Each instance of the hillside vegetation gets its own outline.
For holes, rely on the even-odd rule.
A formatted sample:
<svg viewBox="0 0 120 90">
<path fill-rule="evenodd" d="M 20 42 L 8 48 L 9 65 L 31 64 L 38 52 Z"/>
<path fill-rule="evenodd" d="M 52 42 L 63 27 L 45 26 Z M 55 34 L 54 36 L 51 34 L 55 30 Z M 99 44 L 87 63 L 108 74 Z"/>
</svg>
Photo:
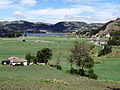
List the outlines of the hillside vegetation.
<svg viewBox="0 0 120 90">
<path fill-rule="evenodd" d="M 69 74 L 63 72 L 55 69 L 48 66 L 41 66 L 35 65 L 33 66 L 29 66 L 25 67 L 19 66 L 21 67 L 2 66 L 0 66 L 0 89 L 3 90 L 103 90 L 111 88 L 118 88 L 119 86 L 119 84 L 112 84 L 108 82 L 97 81 L 93 80 L 88 80 L 87 78 L 79 77 L 81 76 L 76 76 Z"/>
<path fill-rule="evenodd" d="M 16 56 L 21 58 L 25 58 L 26 53 L 30 52 L 31 53 L 34 55 L 35 55 L 37 51 L 42 49 L 43 48 L 48 48 L 52 49 L 53 53 L 52 59 L 49 62 L 49 63 L 54 64 L 56 64 L 59 57 L 60 66 L 61 65 L 64 72 L 70 70 L 70 66 L 67 59 L 70 53 L 70 49 L 73 48 L 75 40 L 76 41 L 81 42 L 85 41 L 85 45 L 93 44 L 89 42 L 89 38 L 78 38 L 60 37 L 27 37 L 23 39 L 27 40 L 25 41 L 27 42 L 22 42 L 20 41 L 24 38 L 1 38 L 0 41 L 0 61 L 5 60 L 9 57 L 12 56 Z M 93 58 L 94 59 L 96 64 L 94 68 L 95 72 L 98 76 L 98 80 L 102 80 L 115 81 L 120 82 L 120 66 L 119 64 L 120 62 L 119 57 L 120 59 L 120 54 L 116 52 L 120 52 L 120 48 L 118 47 L 114 47 L 112 51 L 113 51 L 112 53 L 106 56 L 101 57 L 97 57 L 97 53 L 102 49 L 102 47 L 96 46 L 91 52 L 91 54 Z M 40 40 L 40 42 L 35 42 L 36 40 Z"/>
</svg>

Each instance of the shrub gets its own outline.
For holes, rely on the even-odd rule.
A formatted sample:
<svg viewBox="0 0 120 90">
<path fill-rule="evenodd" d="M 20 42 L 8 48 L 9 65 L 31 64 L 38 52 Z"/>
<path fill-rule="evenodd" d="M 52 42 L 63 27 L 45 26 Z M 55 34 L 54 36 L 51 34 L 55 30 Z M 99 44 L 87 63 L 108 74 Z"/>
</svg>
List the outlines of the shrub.
<svg viewBox="0 0 120 90">
<path fill-rule="evenodd" d="M 62 70 L 62 69 L 61 65 L 58 65 L 48 64 L 49 66 L 57 69 Z"/>
<path fill-rule="evenodd" d="M 56 67 L 57 69 L 62 70 L 62 69 L 61 65 L 57 65 Z"/>
<path fill-rule="evenodd" d="M 43 49 L 38 51 L 36 56 L 38 60 L 39 63 L 46 63 L 47 65 L 48 59 L 49 61 L 52 57 L 52 50 L 48 48 L 43 48 Z"/>
<path fill-rule="evenodd" d="M 26 57 L 25 57 L 28 62 L 28 65 L 31 61 L 32 57 L 31 53 L 26 53 Z"/>
<path fill-rule="evenodd" d="M 36 56 L 32 56 L 32 58 L 31 58 L 34 64 L 37 64 L 37 57 Z"/>
<path fill-rule="evenodd" d="M 82 68 L 81 70 L 80 68 L 79 73 L 81 76 L 85 76 L 84 70 Z"/>
<path fill-rule="evenodd" d="M 105 45 L 103 49 L 99 52 L 97 56 L 99 57 L 103 55 L 103 56 L 109 54 L 111 52 L 112 52 L 111 46 L 107 45 Z"/>
<path fill-rule="evenodd" d="M 97 76 L 91 68 L 88 72 L 88 74 L 89 78 L 93 79 L 97 79 L 98 78 L 98 74 Z"/>
</svg>

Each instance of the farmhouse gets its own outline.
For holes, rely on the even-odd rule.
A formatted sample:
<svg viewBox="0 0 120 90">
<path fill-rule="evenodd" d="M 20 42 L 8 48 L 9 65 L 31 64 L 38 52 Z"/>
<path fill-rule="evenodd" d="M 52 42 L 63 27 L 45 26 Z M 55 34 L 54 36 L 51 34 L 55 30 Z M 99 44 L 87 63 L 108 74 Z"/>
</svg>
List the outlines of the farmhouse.
<svg viewBox="0 0 120 90">
<path fill-rule="evenodd" d="M 10 65 L 14 65 L 12 66 L 16 65 L 20 65 L 27 66 L 27 60 L 26 59 L 22 59 L 14 56 L 10 57 L 6 60 L 4 61 L 2 61 L 3 66 L 4 65 L 9 64 Z"/>
<path fill-rule="evenodd" d="M 105 40 L 99 37 L 93 36 L 92 35 L 91 40 L 95 45 L 99 45 L 102 46 L 107 44 L 108 42 L 108 40 Z"/>
</svg>

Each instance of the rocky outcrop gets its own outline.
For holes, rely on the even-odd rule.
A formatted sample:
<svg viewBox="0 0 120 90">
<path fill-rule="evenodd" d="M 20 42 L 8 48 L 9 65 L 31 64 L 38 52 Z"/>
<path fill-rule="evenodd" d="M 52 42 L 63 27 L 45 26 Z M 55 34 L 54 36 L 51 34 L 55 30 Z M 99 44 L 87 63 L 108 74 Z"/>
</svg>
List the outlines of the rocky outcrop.
<svg viewBox="0 0 120 90">
<path fill-rule="evenodd" d="M 110 32 L 116 30 L 120 30 L 120 18 L 117 19 L 110 23 L 106 26 L 105 32 Z"/>
</svg>

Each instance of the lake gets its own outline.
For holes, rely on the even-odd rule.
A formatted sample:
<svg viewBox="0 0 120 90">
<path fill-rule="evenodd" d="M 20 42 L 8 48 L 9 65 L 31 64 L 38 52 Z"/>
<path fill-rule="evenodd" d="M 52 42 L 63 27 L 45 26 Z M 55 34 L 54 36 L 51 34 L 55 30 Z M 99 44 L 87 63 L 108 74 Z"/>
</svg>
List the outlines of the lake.
<svg viewBox="0 0 120 90">
<path fill-rule="evenodd" d="M 65 33 L 22 33 L 22 36 L 26 36 L 24 35 L 31 36 L 39 36 L 37 37 L 42 36 L 64 36 L 68 34 Z"/>
</svg>

